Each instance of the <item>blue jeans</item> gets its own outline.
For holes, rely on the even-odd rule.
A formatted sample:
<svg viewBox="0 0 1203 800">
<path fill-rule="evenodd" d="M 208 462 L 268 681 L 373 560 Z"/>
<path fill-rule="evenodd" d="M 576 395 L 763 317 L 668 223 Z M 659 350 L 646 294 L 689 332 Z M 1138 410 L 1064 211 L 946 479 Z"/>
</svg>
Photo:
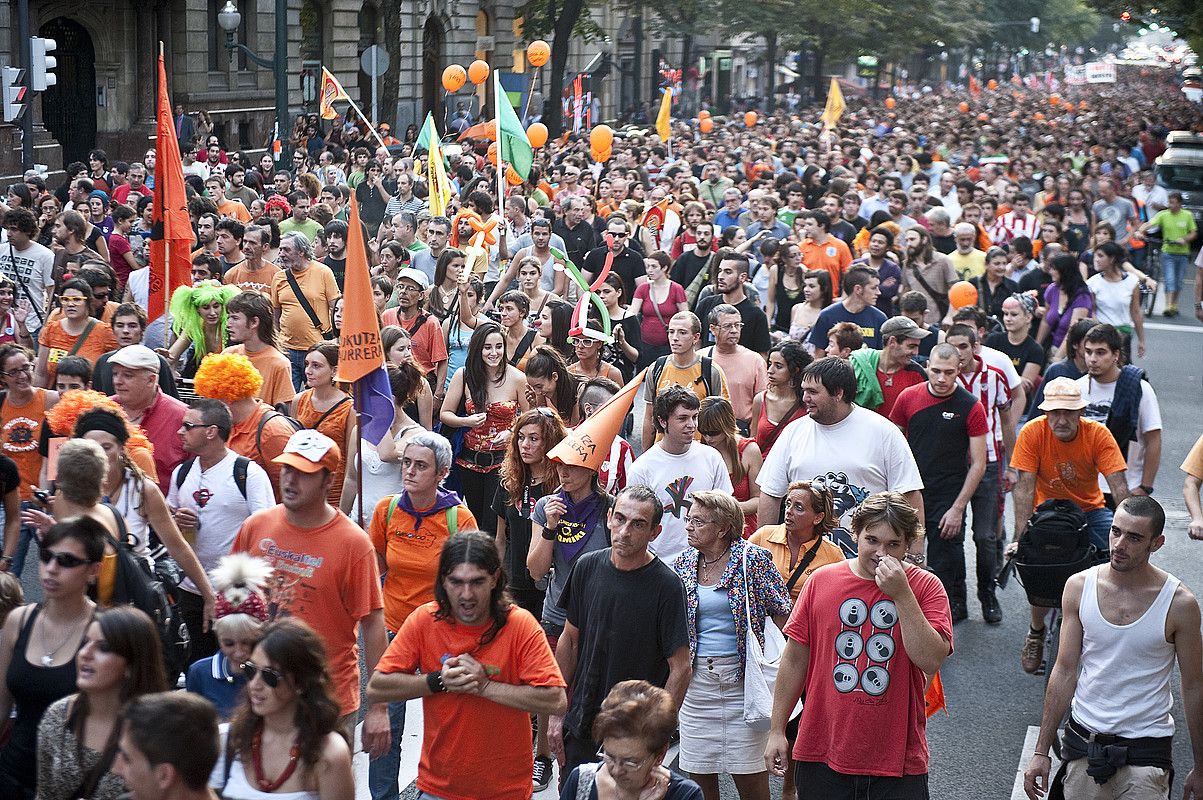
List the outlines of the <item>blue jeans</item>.
<svg viewBox="0 0 1203 800">
<path fill-rule="evenodd" d="M 30 543 L 38 541 L 36 526 L 21 525 L 17 549 L 13 557 L 13 561 L 10 567 L 10 573 L 19 579 L 23 571 Z M 20 505 L 22 511 L 29 509 L 43 510 L 41 506 L 31 501 L 22 501 Z"/>
<path fill-rule="evenodd" d="M 1111 509 L 1105 507 L 1086 512 L 1086 516 L 1090 540 L 1093 545 L 1101 552 L 1109 552 L 1109 534 L 1113 523 L 1114 513 Z"/>
<path fill-rule="evenodd" d="M 1190 262 L 1190 254 L 1173 254 L 1162 251 L 1162 264 L 1164 289 L 1167 294 L 1180 292 L 1182 281 Z"/>
<path fill-rule="evenodd" d="M 390 739 L 389 748 L 379 758 L 369 761 L 368 779 L 369 789 L 372 800 L 399 800 L 398 782 L 400 765 L 401 745 L 406 713 L 406 701 L 388 703 L 388 711 L 390 727 Z M 388 632 L 388 638 L 391 643 L 395 634 Z"/>
<path fill-rule="evenodd" d="M 286 348 L 284 351 L 290 362 L 291 366 L 291 375 L 294 388 L 298 393 L 306 387 L 306 383 L 304 371 L 304 362 L 307 351 L 303 350 L 297 350 Z"/>
</svg>

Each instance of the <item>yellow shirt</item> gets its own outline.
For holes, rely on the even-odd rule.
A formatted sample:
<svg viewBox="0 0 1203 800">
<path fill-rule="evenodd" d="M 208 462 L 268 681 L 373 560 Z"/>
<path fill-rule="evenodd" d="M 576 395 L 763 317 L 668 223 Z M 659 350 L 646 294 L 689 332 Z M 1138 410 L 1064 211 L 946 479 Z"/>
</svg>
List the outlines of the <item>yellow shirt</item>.
<svg viewBox="0 0 1203 800">
<path fill-rule="evenodd" d="M 764 548 L 770 552 L 775 565 L 787 583 L 804 555 L 816 546 L 820 549 L 791 589 L 791 600 L 796 601 L 804 585 L 814 571 L 820 567 L 829 564 L 842 562 L 846 560 L 840 548 L 825 537 L 821 536 L 799 548 L 797 561 L 791 563 L 791 555 L 784 524 L 762 526 L 749 538 L 749 542 Z"/>
<path fill-rule="evenodd" d="M 962 255 L 959 251 L 955 250 L 947 256 L 951 262 L 960 279 L 965 280 L 983 275 L 985 271 L 985 252 L 975 249 L 966 255 Z"/>
<path fill-rule="evenodd" d="M 311 261 L 303 273 L 293 274 L 301 291 L 307 299 L 318 319 L 321 330 L 314 326 L 310 318 L 298 301 L 288 281 L 284 270 L 280 270 L 274 277 L 271 292 L 272 305 L 280 310 L 280 343 L 285 349 L 304 350 L 323 339 L 322 333 L 331 329 L 331 305 L 340 295 L 333 272 L 327 266 Z"/>
<path fill-rule="evenodd" d="M 655 397 L 664 389 L 673 385 L 678 385 L 692 390 L 700 401 L 707 397 L 706 381 L 702 380 L 702 362 L 700 357 L 692 366 L 682 368 L 677 366 L 669 355 L 654 387 L 646 381 L 644 397 L 648 404 L 647 413 L 651 413 Z M 720 395 L 730 402 L 730 395 L 722 369 L 715 361 L 713 365 L 710 380 L 711 394 Z M 656 433 L 657 443 L 663 437 L 663 433 Z M 695 433 L 695 439 L 700 441 L 700 433 Z M 653 372 L 649 370 L 649 378 Z"/>
</svg>

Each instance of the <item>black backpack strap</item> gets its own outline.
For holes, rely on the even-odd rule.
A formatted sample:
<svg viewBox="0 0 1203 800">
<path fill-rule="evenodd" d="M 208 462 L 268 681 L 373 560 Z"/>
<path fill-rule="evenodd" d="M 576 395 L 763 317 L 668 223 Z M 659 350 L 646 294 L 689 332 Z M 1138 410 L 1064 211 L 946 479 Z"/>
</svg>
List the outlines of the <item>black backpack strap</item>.
<svg viewBox="0 0 1203 800">
<path fill-rule="evenodd" d="M 793 588 L 805 570 L 814 560 L 822 544 L 822 541 L 816 541 L 815 546 L 810 549 L 797 564 L 786 585 L 787 592 L 792 592 Z"/>
<path fill-rule="evenodd" d="M 250 459 L 239 455 L 236 459 L 233 470 L 233 475 L 236 485 L 245 501 L 247 498 L 247 482 Z"/>
<path fill-rule="evenodd" d="M 314 430 L 318 429 L 324 420 L 330 415 L 338 409 L 345 403 L 351 401 L 352 398 L 348 395 L 337 401 L 333 406 L 322 413 L 314 424 L 310 427 Z"/>
<path fill-rule="evenodd" d="M 286 279 L 296 298 L 298 303 L 309 318 L 312 324 L 320 334 L 324 334 L 320 321 L 313 307 L 307 298 L 301 290 L 295 277 L 290 269 L 283 269 Z"/>
<path fill-rule="evenodd" d="M 701 379 L 707 396 L 713 395 L 712 381 L 714 365 L 712 358 L 707 356 L 701 356 Z"/>
<path fill-rule="evenodd" d="M 175 483 L 177 490 L 181 489 L 191 469 L 198 456 L 190 456 L 181 463 L 177 472 Z"/>
</svg>

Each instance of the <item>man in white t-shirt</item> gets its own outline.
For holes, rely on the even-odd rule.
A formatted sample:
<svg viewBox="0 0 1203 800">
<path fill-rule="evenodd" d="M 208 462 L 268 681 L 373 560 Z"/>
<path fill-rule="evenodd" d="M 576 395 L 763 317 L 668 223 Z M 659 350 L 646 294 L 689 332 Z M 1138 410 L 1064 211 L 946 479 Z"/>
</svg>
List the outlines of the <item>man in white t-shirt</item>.
<svg viewBox="0 0 1203 800">
<path fill-rule="evenodd" d="M 46 290 L 54 286 L 53 274 L 54 254 L 50 249 L 34 241 L 37 231 L 36 220 L 32 212 L 24 208 L 12 208 L 3 214 L 3 227 L 7 235 L 7 240 L 0 248 L 0 273 L 16 281 L 17 285 L 13 303 L 32 308 L 25 321 L 26 328 L 35 342 L 46 313 Z"/>
<path fill-rule="evenodd" d="M 268 475 L 260 465 L 228 449 L 226 443 L 233 424 L 230 409 L 220 400 L 201 398 L 193 401 L 185 412 L 179 433 L 188 458 L 174 469 L 166 501 L 177 524 L 188 539 L 206 572 L 216 567 L 221 558 L 229 553 L 236 535 L 242 524 L 251 514 L 275 506 L 275 497 Z M 192 643 L 191 660 L 195 661 L 217 652 L 217 641 L 212 633 L 203 631 L 203 602 L 191 580 L 185 579 L 181 585 L 180 601 L 182 616 L 189 629 Z"/>
<path fill-rule="evenodd" d="M 1127 462 L 1127 476 L 1129 488 L 1134 495 L 1151 495 L 1161 459 L 1162 439 L 1162 420 L 1155 391 L 1143 377 L 1143 371 L 1131 365 L 1121 367 L 1123 359 L 1122 336 L 1113 325 L 1099 323 L 1086 334 L 1082 345 L 1088 373 L 1076 380 L 1088 405 L 1083 411 L 1083 418 L 1104 424 L 1111 430 Z M 1104 478 L 1100 475 L 1100 487 L 1105 493 L 1110 491 Z"/>
<path fill-rule="evenodd" d="M 700 403 L 694 392 L 673 384 L 659 392 L 651 409 L 656 430 L 664 437 L 635 461 L 628 472 L 627 487 L 640 484 L 652 487 L 664 506 L 661 533 L 651 542 L 650 549 L 662 560 L 671 566 L 688 545 L 685 523 L 693 492 L 712 489 L 732 492 L 733 488 L 724 460 L 717 450 L 694 440 Z"/>
<path fill-rule="evenodd" d="M 807 415 L 788 425 L 775 443 L 756 480 L 761 489 L 758 517 L 759 526 L 776 524 L 780 519 L 781 501 L 793 481 L 810 480 L 824 484 L 831 492 L 840 526 L 830 536 L 841 547 L 849 558 L 856 556 L 856 546 L 850 534 L 851 513 L 869 495 L 884 491 L 901 491 L 923 519 L 922 479 L 907 441 L 901 431 L 884 416 L 852 404 L 857 392 L 857 379 L 850 363 L 831 356 L 813 362 L 802 372 L 803 399 Z M 922 539 L 912 544 L 910 559 L 915 563 L 924 563 Z"/>
</svg>

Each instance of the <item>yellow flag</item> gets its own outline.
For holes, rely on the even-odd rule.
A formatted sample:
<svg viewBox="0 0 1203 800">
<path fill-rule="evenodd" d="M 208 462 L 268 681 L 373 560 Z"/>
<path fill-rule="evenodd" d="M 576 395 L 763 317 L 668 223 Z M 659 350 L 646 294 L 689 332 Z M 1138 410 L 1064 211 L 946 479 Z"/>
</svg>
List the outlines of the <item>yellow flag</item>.
<svg viewBox="0 0 1203 800">
<path fill-rule="evenodd" d="M 824 111 L 821 118 L 824 124 L 827 129 L 834 129 L 839 119 L 842 115 L 846 108 L 843 96 L 837 81 L 835 77 L 832 77 Z"/>
<path fill-rule="evenodd" d="M 671 87 L 665 89 L 656 122 L 656 129 L 662 142 L 667 142 L 671 134 L 671 113 L 672 97 L 673 93 Z"/>
<path fill-rule="evenodd" d="M 319 107 L 320 116 L 324 119 L 330 120 L 336 118 L 336 113 L 333 107 L 335 101 L 350 99 L 337 79 L 323 65 L 322 70 L 322 82 L 319 96 L 320 100 Z"/>
</svg>

